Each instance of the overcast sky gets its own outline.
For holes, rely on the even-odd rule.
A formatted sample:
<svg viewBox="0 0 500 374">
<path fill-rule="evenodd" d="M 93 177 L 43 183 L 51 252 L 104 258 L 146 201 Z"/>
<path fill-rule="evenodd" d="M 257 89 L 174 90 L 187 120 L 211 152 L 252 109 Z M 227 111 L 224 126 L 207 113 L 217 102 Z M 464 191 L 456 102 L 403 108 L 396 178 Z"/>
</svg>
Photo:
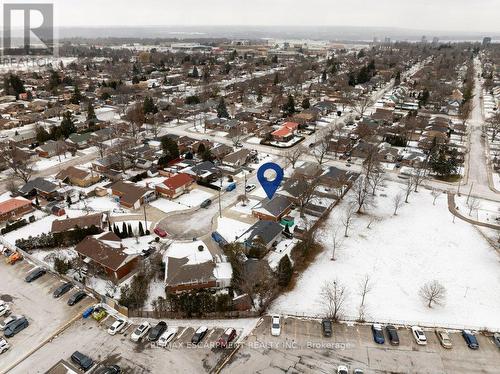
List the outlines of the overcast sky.
<svg viewBox="0 0 500 374">
<path fill-rule="evenodd" d="M 439 31 L 500 32 L 500 0 L 306 0 L 112 0 L 54 0 L 55 16 L 56 24 L 60 26 L 128 26 L 213 25 L 281 25 L 294 26 L 309 25 L 395 27 Z M 51 2 L 47 0 L 40 2 Z"/>
</svg>

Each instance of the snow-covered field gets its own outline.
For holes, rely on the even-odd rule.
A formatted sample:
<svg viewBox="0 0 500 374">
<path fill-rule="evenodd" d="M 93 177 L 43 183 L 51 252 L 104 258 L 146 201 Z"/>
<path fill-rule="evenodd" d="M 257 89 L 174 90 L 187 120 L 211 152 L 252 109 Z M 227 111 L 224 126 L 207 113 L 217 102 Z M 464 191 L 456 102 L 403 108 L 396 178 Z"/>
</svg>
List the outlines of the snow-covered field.
<svg viewBox="0 0 500 374">
<path fill-rule="evenodd" d="M 350 234 L 336 254 L 336 261 L 331 260 L 332 227 L 339 225 L 346 202 L 333 210 L 319 235 L 325 249 L 299 278 L 294 290 L 278 298 L 271 307 L 271 312 L 317 316 L 324 315 L 324 310 L 319 293 L 324 282 L 335 280 L 345 285 L 349 292 L 344 313 L 346 319 L 357 318 L 361 299 L 359 283 L 369 274 L 373 289 L 366 297 L 366 321 L 417 323 L 424 325 L 465 326 L 500 328 L 500 264 L 498 255 L 472 225 L 458 219 L 453 224 L 452 215 L 448 212 L 446 195 L 439 196 L 434 207 L 430 192 L 424 189 L 411 195 L 409 204 L 404 204 L 394 217 L 392 198 L 400 192 L 402 186 L 391 181 L 384 190 L 379 192 L 378 205 L 371 213 L 379 218 L 366 228 L 370 219 L 367 215 L 355 218 Z M 433 306 L 430 310 L 419 297 L 419 290 L 423 284 L 436 279 L 448 289 L 445 306 Z"/>
</svg>

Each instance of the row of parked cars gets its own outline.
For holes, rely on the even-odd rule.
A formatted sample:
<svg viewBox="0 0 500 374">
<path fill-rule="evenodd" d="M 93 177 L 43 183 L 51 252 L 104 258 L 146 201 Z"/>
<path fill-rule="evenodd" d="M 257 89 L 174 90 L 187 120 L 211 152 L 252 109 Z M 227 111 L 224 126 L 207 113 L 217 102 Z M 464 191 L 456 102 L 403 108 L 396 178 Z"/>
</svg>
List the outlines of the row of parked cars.
<svg viewBox="0 0 500 374">
<path fill-rule="evenodd" d="M 47 270 L 43 267 L 37 267 L 32 270 L 26 275 L 25 280 L 26 282 L 30 283 L 36 280 L 46 274 Z M 54 298 L 58 298 L 62 296 L 71 290 L 75 286 L 70 282 L 63 283 L 54 290 L 53 295 Z M 72 306 L 76 304 L 87 296 L 86 292 L 82 290 L 78 290 L 70 296 L 67 302 L 68 306 Z"/>
<path fill-rule="evenodd" d="M 10 338 L 12 337 L 29 326 L 29 322 L 24 315 L 18 315 L 10 314 L 11 308 L 9 304 L 2 300 L 0 300 L 0 316 L 6 317 L 0 324 L 0 330 L 3 331 L 4 338 L 0 338 L 0 354 L 2 354 L 10 348 L 10 344 L 6 338 Z"/>
</svg>

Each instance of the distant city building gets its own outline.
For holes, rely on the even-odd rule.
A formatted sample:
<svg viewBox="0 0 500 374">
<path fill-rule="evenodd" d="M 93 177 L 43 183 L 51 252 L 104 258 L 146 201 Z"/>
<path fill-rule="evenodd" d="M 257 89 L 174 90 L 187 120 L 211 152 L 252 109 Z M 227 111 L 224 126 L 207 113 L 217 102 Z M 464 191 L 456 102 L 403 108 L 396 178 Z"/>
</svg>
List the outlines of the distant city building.
<svg viewBox="0 0 500 374">
<path fill-rule="evenodd" d="M 491 37 L 484 37 L 483 40 L 483 46 L 486 46 L 491 44 L 491 39 L 492 41 Z"/>
<path fill-rule="evenodd" d="M 378 41 L 378 37 L 374 37 L 373 39 L 373 43 L 376 44 L 378 44 L 379 40 Z"/>
<path fill-rule="evenodd" d="M 438 44 L 439 42 L 439 38 L 437 37 L 433 37 L 432 43 L 434 44 Z"/>
<path fill-rule="evenodd" d="M 425 35 L 424 34 L 421 38 L 421 42 L 423 43 L 427 43 L 427 39 Z"/>
<path fill-rule="evenodd" d="M 389 37 L 385 37 L 384 42 L 388 44 L 392 43 L 391 42 L 391 38 Z"/>
</svg>

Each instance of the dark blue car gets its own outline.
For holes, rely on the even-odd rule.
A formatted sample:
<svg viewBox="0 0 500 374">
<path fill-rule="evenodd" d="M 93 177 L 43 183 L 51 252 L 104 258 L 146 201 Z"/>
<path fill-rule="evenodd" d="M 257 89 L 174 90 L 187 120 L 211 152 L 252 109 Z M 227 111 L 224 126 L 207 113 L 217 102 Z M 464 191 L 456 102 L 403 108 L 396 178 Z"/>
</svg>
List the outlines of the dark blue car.
<svg viewBox="0 0 500 374">
<path fill-rule="evenodd" d="M 471 332 L 467 330 L 463 330 L 462 333 L 462 335 L 467 344 L 468 347 L 475 350 L 479 348 L 479 345 L 477 340 L 475 336 Z"/>
<path fill-rule="evenodd" d="M 385 340 L 382 327 L 380 324 L 373 324 L 372 326 L 372 330 L 374 341 L 378 344 L 384 344 L 385 342 Z"/>
</svg>

